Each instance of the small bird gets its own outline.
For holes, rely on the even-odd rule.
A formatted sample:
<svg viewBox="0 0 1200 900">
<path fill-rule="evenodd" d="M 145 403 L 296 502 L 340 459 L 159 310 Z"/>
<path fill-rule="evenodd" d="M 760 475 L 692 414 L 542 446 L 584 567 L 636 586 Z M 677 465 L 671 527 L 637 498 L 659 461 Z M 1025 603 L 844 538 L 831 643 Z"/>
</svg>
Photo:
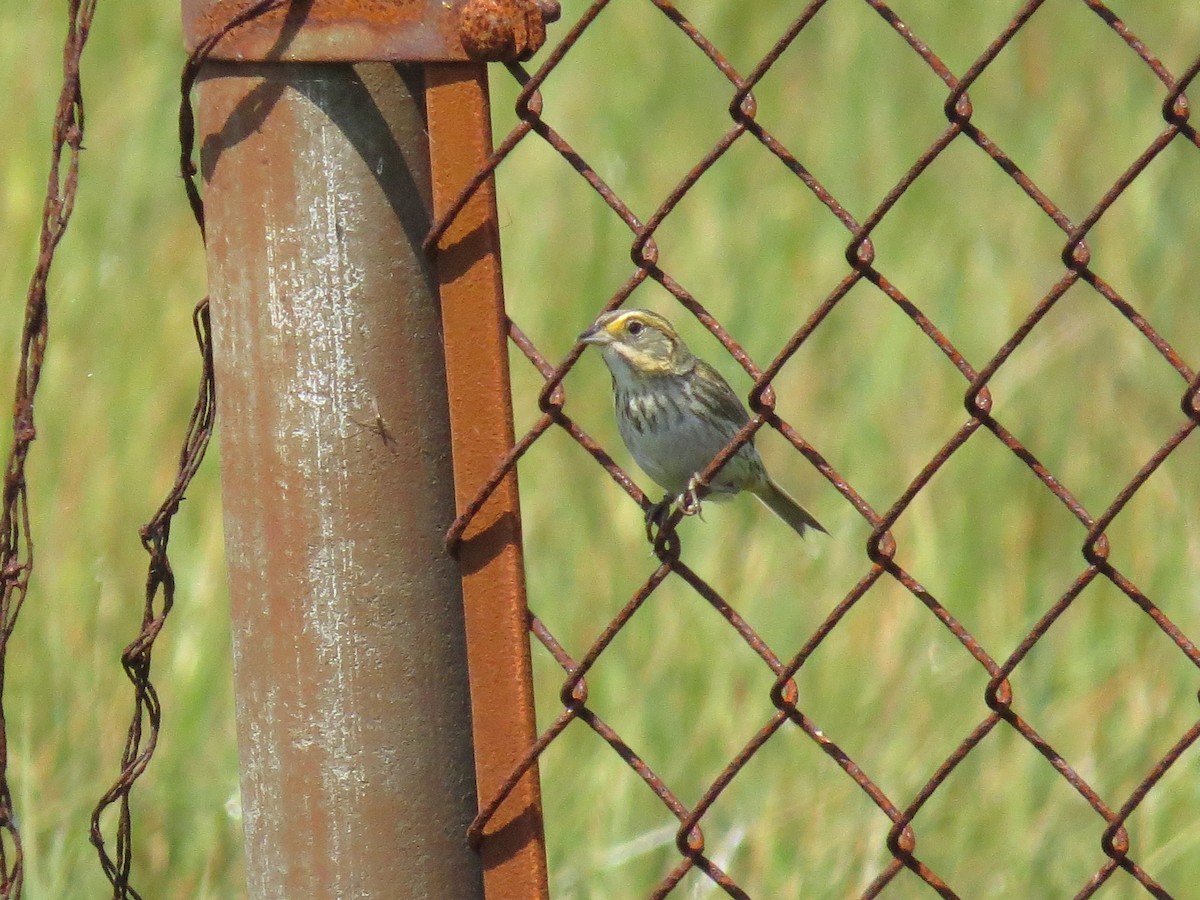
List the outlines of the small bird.
<svg viewBox="0 0 1200 900">
<path fill-rule="evenodd" d="M 708 364 L 694 356 L 666 318 L 644 309 L 605 312 L 578 340 L 599 347 L 612 376 L 615 410 L 619 433 L 636 462 L 667 494 L 663 504 L 676 497 L 686 513 L 699 510 L 694 493 L 696 478 L 749 420 L 748 412 L 724 378 Z M 709 486 L 713 499 L 725 499 L 741 491 L 750 491 L 802 537 L 808 527 L 827 533 L 818 521 L 772 480 L 752 442 L 746 442 L 716 474 Z"/>
</svg>

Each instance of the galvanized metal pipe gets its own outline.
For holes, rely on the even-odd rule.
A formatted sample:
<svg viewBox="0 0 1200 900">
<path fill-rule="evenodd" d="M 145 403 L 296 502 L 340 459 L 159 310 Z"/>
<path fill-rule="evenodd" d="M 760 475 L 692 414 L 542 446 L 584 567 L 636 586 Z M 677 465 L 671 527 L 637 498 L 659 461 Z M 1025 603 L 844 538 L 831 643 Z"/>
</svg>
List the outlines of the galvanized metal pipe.
<svg viewBox="0 0 1200 900">
<path fill-rule="evenodd" d="M 455 510 L 437 291 L 419 247 L 429 225 L 430 177 L 419 70 L 388 65 L 209 63 L 199 93 L 224 488 L 248 877 L 251 897 L 482 897 L 481 867 L 464 836 L 476 808 L 460 574 L 442 546 Z"/>
</svg>

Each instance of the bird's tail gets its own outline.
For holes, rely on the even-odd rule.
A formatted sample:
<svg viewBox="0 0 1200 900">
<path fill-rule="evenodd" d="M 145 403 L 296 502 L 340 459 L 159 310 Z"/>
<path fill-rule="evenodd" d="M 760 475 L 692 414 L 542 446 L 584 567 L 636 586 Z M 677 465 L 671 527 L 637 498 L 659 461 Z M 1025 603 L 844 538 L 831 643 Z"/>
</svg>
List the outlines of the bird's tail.
<svg viewBox="0 0 1200 900">
<path fill-rule="evenodd" d="M 761 485 L 755 487 L 752 492 L 774 513 L 803 537 L 807 528 L 811 528 L 823 533 L 828 533 L 821 524 L 768 476 Z"/>
</svg>

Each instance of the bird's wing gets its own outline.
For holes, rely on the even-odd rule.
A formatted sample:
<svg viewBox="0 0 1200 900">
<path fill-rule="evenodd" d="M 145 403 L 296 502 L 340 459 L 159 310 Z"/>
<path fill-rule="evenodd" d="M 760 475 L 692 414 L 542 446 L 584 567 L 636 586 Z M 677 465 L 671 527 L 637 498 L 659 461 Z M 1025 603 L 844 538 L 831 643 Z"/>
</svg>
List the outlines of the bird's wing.
<svg viewBox="0 0 1200 900">
<path fill-rule="evenodd" d="M 716 421 L 735 424 L 730 434 L 739 429 L 749 420 L 749 415 L 744 406 L 728 383 L 717 370 L 702 360 L 696 359 L 696 367 L 704 377 L 692 380 L 702 408 L 713 412 Z"/>
</svg>

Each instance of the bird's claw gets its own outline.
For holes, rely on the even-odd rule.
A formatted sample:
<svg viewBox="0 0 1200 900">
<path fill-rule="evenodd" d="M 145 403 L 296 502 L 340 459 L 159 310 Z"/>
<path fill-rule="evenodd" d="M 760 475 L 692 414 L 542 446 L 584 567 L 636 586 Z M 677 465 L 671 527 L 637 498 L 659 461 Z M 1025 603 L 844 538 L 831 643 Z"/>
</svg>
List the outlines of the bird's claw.
<svg viewBox="0 0 1200 900">
<path fill-rule="evenodd" d="M 702 516 L 702 502 L 697 478 L 693 475 L 684 491 L 677 495 L 666 494 L 660 501 L 646 508 L 645 516 L 646 538 L 655 548 L 662 549 L 674 535 L 674 529 L 667 530 L 673 507 L 678 506 L 681 516 Z"/>
<path fill-rule="evenodd" d="M 689 479 L 687 488 L 675 499 L 683 516 L 699 516 L 703 521 L 701 499 L 699 493 L 698 477 L 694 475 Z"/>
</svg>

